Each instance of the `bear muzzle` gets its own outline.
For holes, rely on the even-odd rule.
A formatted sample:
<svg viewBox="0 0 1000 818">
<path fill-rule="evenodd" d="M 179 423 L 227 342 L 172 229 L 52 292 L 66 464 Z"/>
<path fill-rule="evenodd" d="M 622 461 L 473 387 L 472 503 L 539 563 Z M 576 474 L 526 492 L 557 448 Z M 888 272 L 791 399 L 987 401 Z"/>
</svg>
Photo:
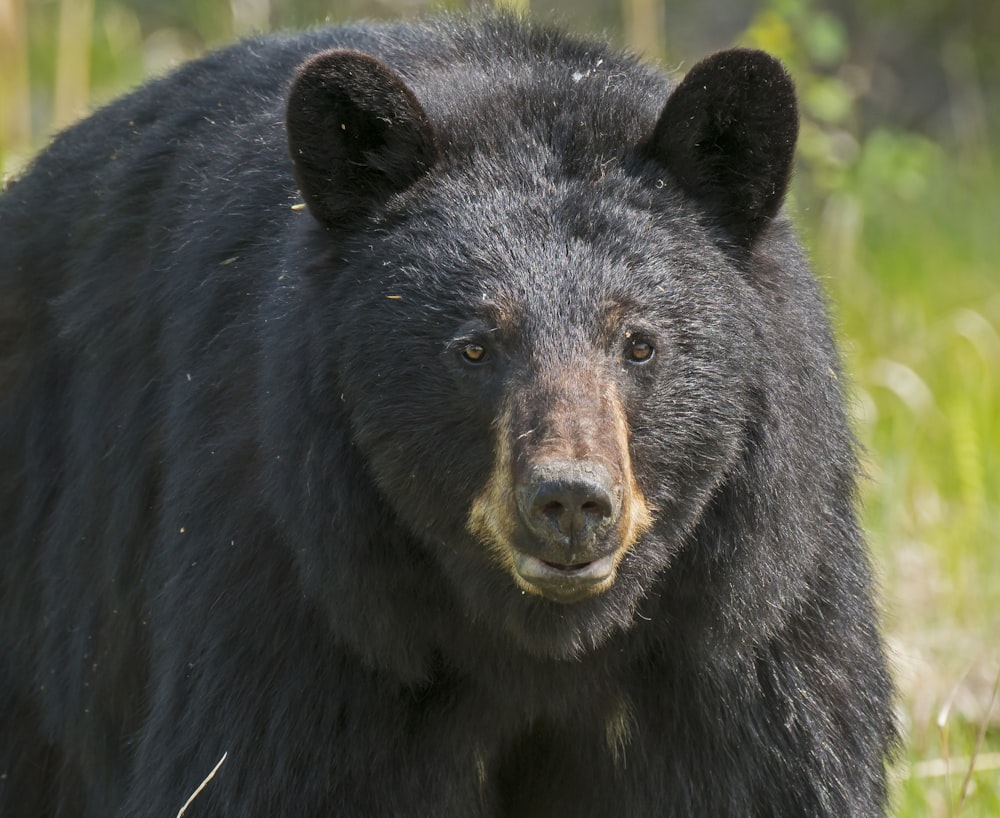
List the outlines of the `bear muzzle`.
<svg viewBox="0 0 1000 818">
<path fill-rule="evenodd" d="M 515 490 L 518 515 L 524 536 L 517 539 L 513 565 L 519 577 L 544 596 L 566 602 L 603 590 L 613 579 L 617 561 L 615 555 L 620 544 L 617 533 L 622 507 L 622 488 L 603 464 L 594 460 L 547 460 L 531 466 Z"/>
<path fill-rule="evenodd" d="M 541 386 L 534 384 L 513 390 L 496 418 L 495 460 L 488 481 L 471 502 L 466 527 L 488 549 L 496 563 L 506 570 L 522 591 L 561 603 L 571 603 L 607 591 L 613 584 L 621 561 L 652 523 L 652 512 L 633 474 L 626 412 L 614 385 L 602 381 L 587 368 L 576 368 L 548 378 Z"/>
</svg>

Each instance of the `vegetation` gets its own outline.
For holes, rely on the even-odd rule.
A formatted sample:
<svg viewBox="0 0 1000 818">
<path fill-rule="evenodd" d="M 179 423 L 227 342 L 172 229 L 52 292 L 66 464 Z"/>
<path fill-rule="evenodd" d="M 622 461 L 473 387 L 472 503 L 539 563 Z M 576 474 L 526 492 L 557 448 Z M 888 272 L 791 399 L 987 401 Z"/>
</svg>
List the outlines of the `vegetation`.
<svg viewBox="0 0 1000 818">
<path fill-rule="evenodd" d="M 898 764 L 895 812 L 901 818 L 933 816 L 1000 816 L 1000 638 L 1000 287 L 996 286 L 1000 259 L 1000 153 L 984 71 L 996 71 L 998 59 L 981 46 L 992 41 L 984 29 L 945 44 L 930 58 L 944 60 L 951 79 L 945 129 L 917 131 L 864 114 L 875 66 L 853 63 L 846 16 L 819 12 L 810 0 L 768 0 L 758 5 L 740 40 L 775 52 L 790 64 L 803 97 L 803 133 L 794 206 L 830 295 L 852 379 L 851 394 L 869 478 L 864 487 L 866 520 L 883 584 L 889 637 L 902 693 L 900 709 L 907 744 Z M 170 5 L 144 0 L 8 0 L 0 6 L 0 168 L 11 174 L 48 133 L 105 99 L 189 56 L 256 28 L 299 26 L 334 18 L 411 13 L 425 9 L 423 2 L 350 0 L 180 0 Z M 632 45 L 671 62 L 697 54 L 661 54 L 653 39 L 686 3 L 658 0 L 606 0 L 586 4 L 579 26 L 614 17 Z M 938 5 L 927 0 L 913 7 L 926 32 L 943 25 Z M 855 14 L 902 13 L 894 0 L 882 0 Z M 506 5 L 527 8 L 526 0 L 507 0 Z"/>
<path fill-rule="evenodd" d="M 797 0 L 773 0 L 757 15 L 744 40 L 782 55 L 796 75 L 804 103 L 797 204 L 801 222 L 830 295 L 846 355 L 858 435 L 864 445 L 868 480 L 864 487 L 866 521 L 883 581 L 889 636 L 902 693 L 901 710 L 906 746 L 898 767 L 897 816 L 1000 816 L 1000 703 L 996 700 L 1000 666 L 1000 429 L 1000 290 L 997 286 L 1000 212 L 995 143 L 985 92 L 967 77 L 959 89 L 968 122 L 934 142 L 924 134 L 883 127 L 866 131 L 860 126 L 859 97 L 868 83 L 847 64 L 848 46 L 841 23 Z"/>
</svg>

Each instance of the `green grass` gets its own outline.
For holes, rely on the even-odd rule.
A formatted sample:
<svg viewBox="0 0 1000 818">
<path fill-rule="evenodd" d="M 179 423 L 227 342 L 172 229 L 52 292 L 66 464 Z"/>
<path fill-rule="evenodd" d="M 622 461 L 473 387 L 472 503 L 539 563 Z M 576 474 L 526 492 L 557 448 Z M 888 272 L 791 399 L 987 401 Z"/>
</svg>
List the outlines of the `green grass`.
<svg viewBox="0 0 1000 818">
<path fill-rule="evenodd" d="M 887 630 L 899 680 L 906 749 L 898 768 L 895 814 L 901 818 L 935 816 L 1000 816 L 1000 702 L 991 705 L 994 683 L 1000 671 L 1000 277 L 1000 196 L 995 169 L 984 151 L 960 157 L 916 139 L 878 134 L 869 140 L 851 180 L 816 213 L 806 213 L 808 235 L 831 296 L 852 382 L 857 431 L 866 449 L 865 517 L 883 586 Z M 972 755 L 976 766 L 962 799 L 960 790 Z"/>
</svg>

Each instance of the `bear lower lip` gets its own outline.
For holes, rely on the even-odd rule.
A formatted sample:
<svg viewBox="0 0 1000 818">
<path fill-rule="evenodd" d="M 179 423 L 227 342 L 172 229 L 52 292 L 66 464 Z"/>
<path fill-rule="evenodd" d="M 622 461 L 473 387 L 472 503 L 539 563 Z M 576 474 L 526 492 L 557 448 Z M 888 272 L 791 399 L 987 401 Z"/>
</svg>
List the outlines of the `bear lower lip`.
<svg viewBox="0 0 1000 818">
<path fill-rule="evenodd" d="M 605 590 L 610 584 L 614 577 L 616 566 L 614 554 L 591 561 L 571 564 L 564 564 L 543 560 L 527 554 L 517 553 L 514 558 L 514 566 L 520 578 L 543 596 L 561 602 L 572 602 Z"/>
</svg>

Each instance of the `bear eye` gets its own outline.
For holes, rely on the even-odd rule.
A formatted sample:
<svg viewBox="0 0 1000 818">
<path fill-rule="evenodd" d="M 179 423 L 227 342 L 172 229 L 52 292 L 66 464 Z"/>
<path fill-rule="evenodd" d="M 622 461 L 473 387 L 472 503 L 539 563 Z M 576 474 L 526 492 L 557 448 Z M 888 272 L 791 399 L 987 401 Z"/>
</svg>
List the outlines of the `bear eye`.
<svg viewBox="0 0 1000 818">
<path fill-rule="evenodd" d="M 486 360 L 487 354 L 485 347 L 475 343 L 466 343 L 461 347 L 460 352 L 462 357 L 467 363 L 474 364 L 478 364 L 482 363 Z"/>
<path fill-rule="evenodd" d="M 626 357 L 630 363 L 641 364 L 648 362 L 654 355 L 654 348 L 652 344 L 640 338 L 632 337 L 628 340 L 626 351 Z"/>
</svg>

